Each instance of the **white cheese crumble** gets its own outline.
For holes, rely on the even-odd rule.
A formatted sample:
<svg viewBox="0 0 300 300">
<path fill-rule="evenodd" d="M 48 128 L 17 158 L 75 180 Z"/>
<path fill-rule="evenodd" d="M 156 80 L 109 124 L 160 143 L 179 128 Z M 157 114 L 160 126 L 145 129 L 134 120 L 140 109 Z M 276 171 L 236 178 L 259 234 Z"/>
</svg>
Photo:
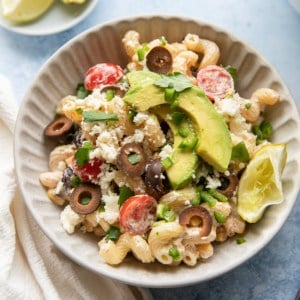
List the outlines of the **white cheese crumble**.
<svg viewBox="0 0 300 300">
<path fill-rule="evenodd" d="M 119 207 L 118 202 L 119 196 L 116 194 L 112 194 L 108 195 L 104 195 L 102 196 L 102 200 L 105 204 L 104 209 L 105 211 L 100 213 L 99 216 L 99 217 L 104 219 L 104 220 L 110 224 L 113 224 L 118 221 L 119 217 Z"/>
<path fill-rule="evenodd" d="M 170 144 L 166 144 L 168 145 L 165 145 L 162 149 L 159 154 L 159 157 L 163 160 L 169 157 L 170 157 L 170 156 L 173 151 L 173 149 L 171 145 Z"/>
<path fill-rule="evenodd" d="M 84 216 L 78 214 L 71 209 L 70 205 L 67 205 L 61 213 L 60 218 L 61 223 L 64 229 L 67 233 L 72 234 L 74 231 L 76 226 L 82 222 L 83 222 L 84 218 Z"/>
<path fill-rule="evenodd" d="M 221 187 L 221 182 L 218 178 L 214 178 L 210 176 L 208 176 L 206 177 L 207 183 L 206 187 L 208 188 L 215 189 L 219 187 L 220 185 Z"/>
<path fill-rule="evenodd" d="M 142 143 L 144 139 L 144 133 L 143 131 L 139 129 L 135 129 L 134 134 L 130 136 L 127 136 L 123 141 L 124 144 L 135 142 L 136 143 Z"/>
</svg>

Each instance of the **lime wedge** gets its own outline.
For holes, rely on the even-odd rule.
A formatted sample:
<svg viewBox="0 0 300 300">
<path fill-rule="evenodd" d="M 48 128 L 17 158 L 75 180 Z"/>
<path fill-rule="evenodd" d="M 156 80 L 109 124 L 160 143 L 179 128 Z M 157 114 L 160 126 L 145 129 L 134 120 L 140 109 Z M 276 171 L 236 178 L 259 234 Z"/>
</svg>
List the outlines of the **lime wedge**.
<svg viewBox="0 0 300 300">
<path fill-rule="evenodd" d="M 22 23 L 32 21 L 39 17 L 48 10 L 50 6 L 55 0 L 2 0 L 3 14 L 4 17 L 14 22 L 18 23 Z"/>
<path fill-rule="evenodd" d="M 261 149 L 257 151 L 244 172 L 240 180 L 238 192 L 238 197 L 237 210 L 242 219 L 250 223 L 254 223 L 260 220 L 267 206 L 274 204 L 278 204 L 282 202 L 284 198 L 282 187 L 281 176 L 286 163 L 287 153 L 285 144 L 269 144 L 262 147 Z"/>
</svg>

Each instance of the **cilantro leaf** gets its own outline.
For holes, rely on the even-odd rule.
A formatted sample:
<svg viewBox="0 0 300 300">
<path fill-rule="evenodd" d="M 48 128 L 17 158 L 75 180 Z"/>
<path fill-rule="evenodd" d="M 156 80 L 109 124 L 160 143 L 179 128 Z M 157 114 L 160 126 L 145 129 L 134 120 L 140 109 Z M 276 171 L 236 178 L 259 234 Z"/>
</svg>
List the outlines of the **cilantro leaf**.
<svg viewBox="0 0 300 300">
<path fill-rule="evenodd" d="M 172 73 L 174 74 L 161 75 L 161 78 L 155 81 L 154 84 L 155 85 L 164 88 L 173 88 L 176 92 L 180 92 L 188 88 L 191 88 L 193 85 L 191 81 L 184 75 L 178 72 Z"/>
<path fill-rule="evenodd" d="M 134 195 L 134 193 L 131 189 L 124 185 L 124 186 L 121 187 L 120 190 L 118 202 L 119 207 L 120 206 L 130 197 Z"/>
<path fill-rule="evenodd" d="M 101 111 L 82 111 L 83 119 L 86 122 L 105 121 L 110 120 L 118 120 L 118 116 L 115 114 L 111 114 Z"/>
<path fill-rule="evenodd" d="M 105 232 L 106 234 L 106 240 L 110 240 L 114 241 L 118 240 L 119 237 L 121 233 L 120 234 L 120 229 L 118 227 L 112 226 Z"/>
<path fill-rule="evenodd" d="M 93 145 L 89 142 L 85 142 L 82 147 L 78 149 L 75 153 L 75 157 L 77 165 L 80 167 L 81 167 L 86 163 L 89 161 L 89 154 L 91 149 L 92 151 Z"/>
</svg>

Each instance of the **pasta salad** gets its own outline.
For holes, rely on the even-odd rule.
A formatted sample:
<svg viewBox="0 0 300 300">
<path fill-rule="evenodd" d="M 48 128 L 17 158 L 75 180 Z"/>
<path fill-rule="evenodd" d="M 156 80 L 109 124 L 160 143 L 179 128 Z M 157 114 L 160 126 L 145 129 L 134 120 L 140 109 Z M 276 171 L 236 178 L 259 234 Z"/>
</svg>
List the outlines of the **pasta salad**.
<svg viewBox="0 0 300 300">
<path fill-rule="evenodd" d="M 74 95 L 69 95 L 58 101 L 55 118 L 44 130 L 44 137 L 57 142 L 49 157 L 49 171 L 40 174 L 40 182 L 47 190 L 48 199 L 62 207 L 60 222 L 67 233 L 72 234 L 77 230 L 87 233 L 92 233 L 99 237 L 99 255 L 107 264 L 118 265 L 131 254 L 142 263 L 158 262 L 169 265 L 178 265 L 182 263 L 192 266 L 213 256 L 215 245 L 235 236 L 238 244 L 247 241 L 243 235 L 247 223 L 257 222 L 262 216 L 267 205 L 281 203 L 283 196 L 280 176 L 284 168 L 286 157 L 285 144 L 271 144 L 272 126 L 264 117 L 264 108 L 280 101 L 279 95 L 275 90 L 263 87 L 254 91 L 249 99 L 242 98 L 236 90 L 237 71 L 233 67 L 219 65 L 220 49 L 214 42 L 189 33 L 180 42 L 168 42 L 165 36 L 141 44 L 139 32 L 129 30 L 123 38 L 124 48 L 130 60 L 125 68 L 110 62 L 99 63 L 87 70 L 82 82 L 74 90 Z"/>
</svg>

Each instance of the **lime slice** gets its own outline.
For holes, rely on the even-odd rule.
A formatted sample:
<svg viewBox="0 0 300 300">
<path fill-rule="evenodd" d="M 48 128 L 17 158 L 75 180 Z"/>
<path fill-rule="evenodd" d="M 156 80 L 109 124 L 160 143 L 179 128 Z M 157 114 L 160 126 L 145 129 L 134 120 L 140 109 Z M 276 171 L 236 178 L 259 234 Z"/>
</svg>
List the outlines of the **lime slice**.
<svg viewBox="0 0 300 300">
<path fill-rule="evenodd" d="M 250 223 L 254 223 L 261 219 L 262 216 L 266 207 L 273 204 L 278 204 L 282 202 L 284 198 L 282 188 L 281 176 L 285 165 L 287 156 L 286 145 L 282 144 L 269 144 L 264 146 L 259 150 L 257 151 L 244 172 L 240 180 L 238 192 L 238 197 L 237 210 L 242 219 Z"/>
<path fill-rule="evenodd" d="M 3 16 L 12 21 L 19 23 L 28 22 L 36 19 L 46 12 L 54 0 L 2 0 Z"/>
</svg>

